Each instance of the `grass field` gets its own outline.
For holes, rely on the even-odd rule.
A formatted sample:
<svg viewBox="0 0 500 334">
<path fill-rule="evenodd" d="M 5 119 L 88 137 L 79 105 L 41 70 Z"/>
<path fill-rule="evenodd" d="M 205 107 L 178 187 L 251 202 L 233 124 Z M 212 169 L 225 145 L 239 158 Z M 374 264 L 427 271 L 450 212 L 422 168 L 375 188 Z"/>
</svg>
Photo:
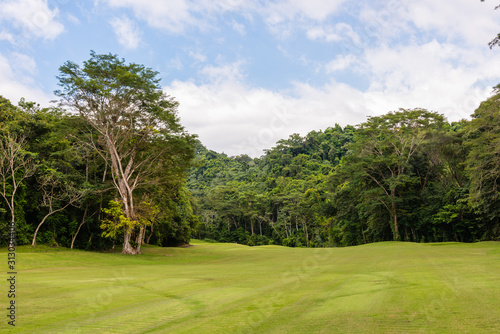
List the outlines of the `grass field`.
<svg viewBox="0 0 500 334">
<path fill-rule="evenodd" d="M 2 315 L 0 333 L 266 333 L 500 333 L 500 243 L 490 242 L 474 244 L 420 244 L 391 242 L 344 248 L 324 249 L 297 249 L 274 246 L 250 247 L 233 244 L 212 244 L 193 241 L 193 247 L 181 248 L 146 247 L 141 256 L 124 256 L 120 254 L 83 252 L 62 249 L 19 247 L 17 254 L 17 316 L 15 330 L 7 325 L 8 318 Z M 0 291 L 6 315 L 8 284 L 4 278 Z M 7 255 L 4 249 L 1 254 L 7 266 Z"/>
</svg>

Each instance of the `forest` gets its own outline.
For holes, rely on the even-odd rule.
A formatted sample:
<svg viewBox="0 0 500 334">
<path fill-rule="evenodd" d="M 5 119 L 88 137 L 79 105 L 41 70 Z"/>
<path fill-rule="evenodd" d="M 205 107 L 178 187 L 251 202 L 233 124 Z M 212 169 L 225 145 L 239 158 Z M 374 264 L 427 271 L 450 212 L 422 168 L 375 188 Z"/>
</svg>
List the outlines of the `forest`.
<svg viewBox="0 0 500 334">
<path fill-rule="evenodd" d="M 251 246 L 272 244 L 294 247 L 330 247 L 355 245 L 391 240 L 418 242 L 460 241 L 471 242 L 500 239 L 500 207 L 498 183 L 500 176 L 500 85 L 494 88 L 493 94 L 472 113 L 471 119 L 451 123 L 441 114 L 423 109 L 402 109 L 371 117 L 363 124 L 342 126 L 336 123 L 321 131 L 312 131 L 303 137 L 297 133 L 279 141 L 258 158 L 241 155 L 233 157 L 210 150 L 182 127 L 177 113 L 178 101 L 162 92 L 156 72 L 137 64 L 127 64 L 116 56 L 91 54 L 91 58 L 81 66 L 69 61 L 61 66 L 58 78 L 61 89 L 55 92 L 60 99 L 57 107 L 45 107 L 22 99 L 16 104 L 0 96 L 0 224 L 3 246 L 9 243 L 9 226 L 16 226 L 15 244 L 44 244 L 90 250 L 106 250 L 118 247 L 126 254 L 139 254 L 141 244 L 168 246 L 187 244 L 191 238 L 222 242 L 234 242 Z"/>
<path fill-rule="evenodd" d="M 37 244 L 94 250 L 114 249 L 117 244 L 124 254 L 139 254 L 142 243 L 151 243 L 164 246 L 189 243 L 191 231 L 196 227 L 196 218 L 193 214 L 185 182 L 194 154 L 195 136 L 188 134 L 181 125 L 177 113 L 178 102 L 163 93 L 158 83 L 157 72 L 138 64 L 129 64 L 115 55 L 98 55 L 92 52 L 90 59 L 81 66 L 69 61 L 60 67 L 59 82 L 61 89 L 54 93 L 61 99 L 57 107 L 44 108 L 33 102 L 20 101 L 17 106 L 4 98 L 0 98 L 0 173 L 2 205 L 0 209 L 3 244 L 31 244 L 34 248 Z M 15 239 L 10 234 L 9 225 L 15 225 Z"/>
<path fill-rule="evenodd" d="M 193 197 L 193 208 L 200 221 L 196 238 L 253 245 L 275 244 L 294 247 L 321 247 L 346 246 L 392 240 L 419 242 L 437 242 L 448 241 L 471 242 L 500 239 L 500 209 L 498 184 L 500 173 L 500 87 L 496 87 L 493 96 L 483 102 L 472 115 L 472 119 L 449 123 L 441 114 L 421 109 L 399 110 L 369 119 L 360 125 L 342 127 L 337 124 L 322 131 L 312 131 L 303 137 L 296 134 L 279 141 L 261 157 L 253 159 L 245 155 L 231 157 L 211 151 L 199 144 L 196 153 L 198 167 L 192 169 L 188 179 L 188 187 Z"/>
</svg>

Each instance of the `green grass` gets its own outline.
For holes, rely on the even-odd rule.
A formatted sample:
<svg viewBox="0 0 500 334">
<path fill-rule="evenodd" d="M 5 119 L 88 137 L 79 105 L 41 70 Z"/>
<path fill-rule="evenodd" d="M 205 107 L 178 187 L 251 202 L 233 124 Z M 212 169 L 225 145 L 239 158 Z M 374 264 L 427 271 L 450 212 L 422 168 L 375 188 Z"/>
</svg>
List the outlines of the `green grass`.
<svg viewBox="0 0 500 334">
<path fill-rule="evenodd" d="M 193 242 L 194 246 L 186 248 L 171 248 L 145 247 L 143 256 L 131 256 L 109 253 L 97 253 L 40 247 L 34 250 L 29 247 L 19 247 L 17 254 L 17 325 L 13 331 L 8 325 L 6 316 L 1 316 L 0 333 L 273 333 L 500 333 L 500 243 L 491 242 L 474 244 L 447 243 L 443 244 L 381 243 L 355 247 L 328 249 L 295 249 L 276 246 L 249 247 L 233 244 L 217 244 Z M 0 291 L 6 315 L 8 285 L 3 279 Z M 6 267 L 7 255 L 4 249 L 2 253 Z"/>
</svg>

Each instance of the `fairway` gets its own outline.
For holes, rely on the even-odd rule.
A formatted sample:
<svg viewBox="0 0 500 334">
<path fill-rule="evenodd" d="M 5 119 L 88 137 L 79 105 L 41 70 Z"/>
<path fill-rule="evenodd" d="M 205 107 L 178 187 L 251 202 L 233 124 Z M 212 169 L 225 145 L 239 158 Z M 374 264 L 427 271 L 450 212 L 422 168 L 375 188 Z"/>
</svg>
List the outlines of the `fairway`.
<svg viewBox="0 0 500 334">
<path fill-rule="evenodd" d="M 288 248 L 277 246 L 248 247 L 235 244 L 215 244 L 193 241 L 193 247 L 173 248 L 144 247 L 144 254 L 139 256 L 66 250 L 62 249 L 18 247 L 17 317 L 15 329 L 11 329 L 4 314 L 0 329 L 4 333 L 300 333 L 500 333 L 500 242 L 488 242 L 473 244 L 446 243 L 442 244 L 420 244 L 391 242 L 344 248 L 322 249 Z M 6 315 L 8 285 L 3 279 L 2 303 Z M 6 262 L 7 255 L 4 249 L 2 255 Z"/>
</svg>

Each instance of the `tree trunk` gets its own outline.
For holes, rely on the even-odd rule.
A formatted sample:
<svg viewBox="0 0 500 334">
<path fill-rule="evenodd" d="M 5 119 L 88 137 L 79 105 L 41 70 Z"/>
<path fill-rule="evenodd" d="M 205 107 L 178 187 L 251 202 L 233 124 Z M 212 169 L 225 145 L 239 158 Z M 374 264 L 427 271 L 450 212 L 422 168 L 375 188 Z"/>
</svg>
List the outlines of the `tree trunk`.
<svg viewBox="0 0 500 334">
<path fill-rule="evenodd" d="M 123 191 L 120 192 L 120 195 L 122 195 L 122 202 L 124 206 L 124 213 L 126 217 L 132 221 L 135 221 L 136 219 L 133 202 L 132 192 L 125 180 L 119 180 L 119 184 L 120 184 Z M 123 247 L 122 254 L 137 254 L 136 250 L 130 243 L 133 231 L 131 227 L 128 227 L 124 233 L 124 242 Z"/>
<path fill-rule="evenodd" d="M 9 247 L 14 247 L 16 246 L 15 237 L 16 230 L 15 217 L 14 211 L 12 211 L 12 218 L 10 226 L 11 231 L 15 234 L 9 233 Z"/>
<path fill-rule="evenodd" d="M 144 232 L 144 226 L 141 226 L 138 234 L 136 240 L 137 245 L 135 250 L 136 252 L 136 254 L 141 254 L 141 248 Z"/>
<path fill-rule="evenodd" d="M 36 240 L 37 234 L 40 228 L 43 224 L 48 216 L 46 215 L 39 224 L 36 229 L 34 233 L 34 235 L 32 241 L 32 246 L 35 247 L 36 245 Z"/>
<path fill-rule="evenodd" d="M 52 208 L 49 209 L 49 213 L 48 213 L 44 216 L 42 220 L 37 227 L 34 234 L 32 241 L 32 246 L 35 247 L 36 245 L 36 240 L 37 234 L 41 226 L 43 225 L 47 218 L 53 214 L 63 210 L 71 204 L 69 203 L 65 205 L 65 206 L 58 209 L 52 211 Z"/>
<path fill-rule="evenodd" d="M 124 170 L 121 162 L 121 158 L 114 143 L 108 135 L 106 138 L 109 154 L 110 152 L 112 174 L 116 178 L 115 185 L 120 195 L 123 206 L 123 210 L 126 217 L 132 221 L 136 220 L 133 201 L 133 189 L 128 183 L 128 179 L 127 170 Z M 124 240 L 122 254 L 137 254 L 135 248 L 129 243 L 132 235 L 132 228 L 128 227 L 124 233 Z"/>
<path fill-rule="evenodd" d="M 399 241 L 400 239 L 398 228 L 398 223 L 397 219 L 396 208 L 395 203 L 392 203 L 393 213 L 392 212 L 393 218 L 392 216 L 393 220 L 394 234 L 394 239 L 395 241 Z"/>
<path fill-rule="evenodd" d="M 309 249 L 309 239 L 307 226 L 307 222 L 308 221 L 304 220 L 304 227 L 306 238 L 306 245 Z"/>
<path fill-rule="evenodd" d="M 391 197 L 392 201 L 391 206 L 391 213 L 393 221 L 393 227 L 394 239 L 395 241 L 399 241 L 400 239 L 398 228 L 397 215 L 397 210 L 395 200 L 395 189 L 392 189 L 391 192 Z"/>
<path fill-rule="evenodd" d="M 15 205 L 14 200 L 15 190 L 12 195 L 11 210 L 11 221 L 10 228 L 16 233 L 15 214 Z M 15 237 L 11 234 L 10 233 L 9 242 L 9 247 L 15 247 L 16 242 L 15 241 Z"/>
<path fill-rule="evenodd" d="M 124 236 L 124 242 L 123 247 L 122 254 L 133 255 L 137 254 L 136 253 L 136 250 L 134 249 L 130 243 L 131 233 L 132 235 L 132 230 L 133 229 L 129 228 L 125 231 Z"/>
<path fill-rule="evenodd" d="M 287 238 L 289 238 L 288 228 L 288 224 L 286 220 L 285 221 L 284 226 L 286 237 Z"/>
<path fill-rule="evenodd" d="M 74 243 L 79 232 L 81 228 L 85 222 L 87 212 L 88 208 L 88 204 L 85 209 L 84 214 L 82 220 L 82 222 L 80 223 L 78 228 L 75 234 L 72 238 L 71 246 L 70 249 L 73 249 L 74 245 Z"/>
<path fill-rule="evenodd" d="M 146 243 L 149 244 L 150 244 L 150 240 L 153 234 L 154 230 L 154 225 L 152 222 L 151 227 L 151 229 L 150 234 L 147 239 Z"/>
</svg>

